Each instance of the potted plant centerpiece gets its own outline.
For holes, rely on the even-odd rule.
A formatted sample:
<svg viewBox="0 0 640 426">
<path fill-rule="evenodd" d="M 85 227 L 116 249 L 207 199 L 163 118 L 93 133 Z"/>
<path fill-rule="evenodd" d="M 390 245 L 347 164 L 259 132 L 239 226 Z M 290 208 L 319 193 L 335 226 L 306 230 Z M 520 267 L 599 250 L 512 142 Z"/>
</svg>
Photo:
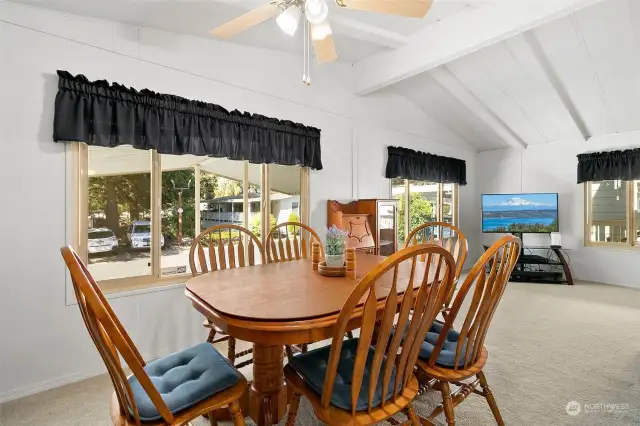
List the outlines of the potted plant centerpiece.
<svg viewBox="0 0 640 426">
<path fill-rule="evenodd" d="M 325 245 L 325 260 L 328 267 L 341 267 L 345 265 L 345 250 L 347 233 L 333 225 L 332 227 L 327 229 Z"/>
</svg>

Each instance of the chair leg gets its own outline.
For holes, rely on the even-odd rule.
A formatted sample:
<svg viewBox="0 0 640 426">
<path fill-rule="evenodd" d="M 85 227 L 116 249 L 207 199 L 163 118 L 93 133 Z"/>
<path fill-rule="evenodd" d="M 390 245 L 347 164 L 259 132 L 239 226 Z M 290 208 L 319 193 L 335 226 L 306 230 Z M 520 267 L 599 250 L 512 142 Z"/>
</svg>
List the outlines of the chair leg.
<svg viewBox="0 0 640 426">
<path fill-rule="evenodd" d="M 446 420 L 449 426 L 455 426 L 454 408 L 453 403 L 451 396 L 450 387 L 448 382 L 441 382 L 441 390 L 443 401 L 443 408 Z"/>
<path fill-rule="evenodd" d="M 288 414 L 286 422 L 286 426 L 294 426 L 296 417 L 300 402 L 301 394 L 294 390 L 291 402 L 290 402 Z"/>
<path fill-rule="evenodd" d="M 209 333 L 206 341 L 211 344 L 212 344 L 216 334 L 216 330 L 213 328 L 212 327 Z"/>
<path fill-rule="evenodd" d="M 308 344 L 304 343 L 306 344 L 302 344 L 301 349 L 301 353 L 307 353 L 308 351 Z"/>
<path fill-rule="evenodd" d="M 217 426 L 218 424 L 215 410 L 212 410 L 212 411 L 208 413 L 209 422 L 210 426 Z"/>
<path fill-rule="evenodd" d="M 353 333 L 352 331 L 348 331 L 346 334 L 348 338 L 349 339 L 353 339 L 354 337 Z"/>
<path fill-rule="evenodd" d="M 236 401 L 231 402 L 228 407 L 233 421 L 234 426 L 245 426 L 245 423 L 243 414 L 242 414 L 238 400 L 234 400 Z"/>
<path fill-rule="evenodd" d="M 228 343 L 228 358 L 232 366 L 234 364 L 236 356 L 235 349 L 236 340 L 233 336 L 229 336 Z"/>
<path fill-rule="evenodd" d="M 412 426 L 421 426 L 421 423 L 419 419 L 414 410 L 413 406 L 411 404 L 407 406 L 406 411 L 407 416 Z"/>
<path fill-rule="evenodd" d="M 286 345 L 285 348 L 285 354 L 289 363 L 293 358 L 293 351 L 289 345 Z"/>
<path fill-rule="evenodd" d="M 482 388 L 483 394 L 487 400 L 487 401 L 494 416 L 498 425 L 500 426 L 504 426 L 504 422 L 501 415 L 494 397 L 487 382 L 486 378 L 483 372 L 481 370 L 477 375 L 478 379 L 480 380 L 480 384 Z"/>
</svg>

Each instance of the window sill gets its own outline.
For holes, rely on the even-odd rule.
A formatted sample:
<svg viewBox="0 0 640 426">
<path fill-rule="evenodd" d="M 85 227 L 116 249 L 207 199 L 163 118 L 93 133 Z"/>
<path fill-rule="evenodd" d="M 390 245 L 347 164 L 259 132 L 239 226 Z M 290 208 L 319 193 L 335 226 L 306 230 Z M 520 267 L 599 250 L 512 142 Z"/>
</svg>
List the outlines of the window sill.
<svg viewBox="0 0 640 426">
<path fill-rule="evenodd" d="M 191 278 L 191 275 L 185 275 L 174 276 L 165 278 L 145 277 L 138 277 L 122 279 L 107 280 L 98 282 L 98 285 L 108 299 L 118 298 L 147 293 L 168 290 L 182 286 Z"/>
<path fill-rule="evenodd" d="M 608 250 L 619 251 L 635 251 L 640 250 L 640 245 L 630 245 L 618 243 L 584 243 L 584 247 L 591 248 L 596 248 Z"/>
</svg>

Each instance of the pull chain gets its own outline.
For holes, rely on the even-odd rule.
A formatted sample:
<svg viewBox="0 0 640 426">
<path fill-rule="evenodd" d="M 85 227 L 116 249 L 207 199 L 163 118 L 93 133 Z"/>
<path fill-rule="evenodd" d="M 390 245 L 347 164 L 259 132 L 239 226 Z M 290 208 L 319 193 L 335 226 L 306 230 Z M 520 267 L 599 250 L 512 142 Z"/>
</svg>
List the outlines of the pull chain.
<svg viewBox="0 0 640 426">
<path fill-rule="evenodd" d="M 304 25 L 303 30 L 303 73 L 302 80 L 303 84 L 306 84 L 307 76 L 306 71 L 307 63 L 306 58 L 307 54 L 306 50 L 307 46 L 306 37 L 307 39 L 306 29 L 306 25 Z"/>
<path fill-rule="evenodd" d="M 305 20 L 303 26 L 303 73 L 302 80 L 303 84 L 310 85 L 311 80 L 310 61 L 310 29 L 308 21 Z"/>
<path fill-rule="evenodd" d="M 310 24 L 307 20 L 306 22 L 307 34 L 306 38 L 307 42 L 306 56 L 307 64 L 307 79 L 306 83 L 308 87 L 309 86 L 311 82 L 311 77 L 310 56 L 310 42 L 311 44 Z"/>
</svg>

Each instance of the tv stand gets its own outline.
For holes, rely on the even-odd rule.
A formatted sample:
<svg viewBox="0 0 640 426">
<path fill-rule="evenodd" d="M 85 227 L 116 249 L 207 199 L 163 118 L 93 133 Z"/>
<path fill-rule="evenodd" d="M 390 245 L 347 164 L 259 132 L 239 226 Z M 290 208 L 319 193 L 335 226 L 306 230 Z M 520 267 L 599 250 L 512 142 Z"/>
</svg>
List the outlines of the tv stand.
<svg viewBox="0 0 640 426">
<path fill-rule="evenodd" d="M 510 277 L 510 281 L 517 282 L 564 284 L 570 285 L 574 284 L 570 268 L 567 261 L 566 250 L 560 247 L 540 246 L 521 246 L 521 253 L 516 265 Z M 484 246 L 485 250 L 490 246 Z M 522 239 L 521 235 L 517 236 Z"/>
</svg>

